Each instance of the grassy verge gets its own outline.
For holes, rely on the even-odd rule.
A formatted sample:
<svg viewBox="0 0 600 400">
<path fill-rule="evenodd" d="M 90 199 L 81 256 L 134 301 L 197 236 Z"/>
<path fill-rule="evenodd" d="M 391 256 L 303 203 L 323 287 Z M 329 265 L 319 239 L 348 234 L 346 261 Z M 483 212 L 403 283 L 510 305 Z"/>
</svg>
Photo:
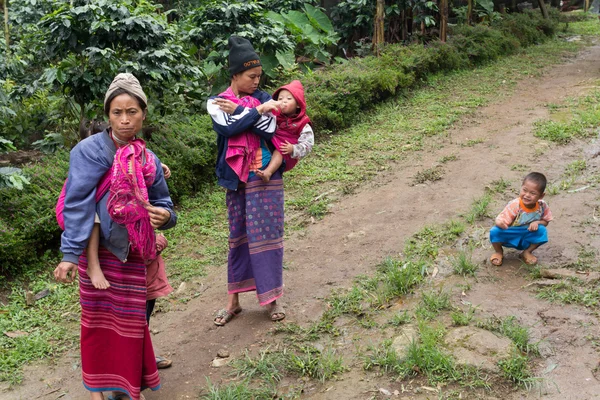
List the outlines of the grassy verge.
<svg viewBox="0 0 600 400">
<path fill-rule="evenodd" d="M 410 154 L 427 146 L 427 138 L 446 135 L 445 131 L 463 117 L 511 92 L 520 79 L 538 75 L 549 66 L 558 63 L 584 46 L 585 42 L 568 42 L 558 38 L 541 45 L 524 49 L 520 53 L 476 69 L 432 76 L 417 90 L 401 94 L 400 98 L 386 102 L 364 117 L 364 122 L 356 125 L 343 135 L 335 135 L 320 142 L 312 155 L 286 177 L 287 230 L 301 229 L 311 218 L 319 218 L 327 213 L 328 205 L 340 196 L 351 193 L 361 184 Z M 0 380 L 16 383 L 22 380 L 22 366 L 33 360 L 60 354 L 65 349 L 73 346 L 77 336 L 78 307 L 76 285 L 57 287 L 48 275 L 28 283 L 12 282 L 5 305 L 0 305 L 0 331 L 28 333 L 14 338 L 3 335 L 0 339 Z M 458 235 L 451 226 L 421 232 L 407 248 L 407 260 L 389 260 L 381 265 L 378 275 L 347 293 L 338 293 L 330 299 L 331 311 L 313 326 L 299 330 L 299 342 L 324 333 L 335 335 L 336 329 L 332 322 L 340 315 L 352 315 L 366 327 L 375 326 L 366 303 L 376 309 L 391 298 L 410 292 L 427 274 L 428 258 L 437 256 L 438 249 L 421 238 L 432 238 L 441 243 L 446 235 Z M 198 279 L 226 260 L 227 232 L 223 191 L 210 187 L 193 199 L 186 201 L 181 205 L 179 226 L 167 234 L 171 246 L 165 254 L 171 281 L 174 287 L 180 282 Z M 25 305 L 25 291 L 36 293 L 49 288 L 49 295 L 30 306 Z M 598 30 L 587 21 L 569 24 L 570 29 L 598 34 Z M 478 138 L 465 139 L 465 146 L 476 146 Z M 449 157 L 439 162 L 450 162 L 456 158 Z M 178 300 L 185 301 L 190 295 L 184 294 Z M 397 318 L 394 323 L 401 324 L 403 318 Z"/>
</svg>

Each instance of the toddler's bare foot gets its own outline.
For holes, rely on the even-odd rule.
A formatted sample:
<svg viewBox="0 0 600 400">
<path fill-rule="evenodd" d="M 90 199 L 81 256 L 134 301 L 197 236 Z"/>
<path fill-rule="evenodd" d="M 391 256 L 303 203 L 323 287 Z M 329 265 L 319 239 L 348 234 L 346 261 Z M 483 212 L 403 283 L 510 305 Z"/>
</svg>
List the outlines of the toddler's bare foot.
<svg viewBox="0 0 600 400">
<path fill-rule="evenodd" d="M 270 181 L 270 179 L 272 175 L 270 172 L 261 170 L 257 170 L 256 173 L 256 175 L 260 177 L 265 183 Z"/>
<path fill-rule="evenodd" d="M 86 271 L 91 280 L 92 284 L 96 289 L 100 289 L 102 290 L 106 289 L 110 287 L 110 283 L 106 279 L 100 267 L 88 267 Z"/>
</svg>

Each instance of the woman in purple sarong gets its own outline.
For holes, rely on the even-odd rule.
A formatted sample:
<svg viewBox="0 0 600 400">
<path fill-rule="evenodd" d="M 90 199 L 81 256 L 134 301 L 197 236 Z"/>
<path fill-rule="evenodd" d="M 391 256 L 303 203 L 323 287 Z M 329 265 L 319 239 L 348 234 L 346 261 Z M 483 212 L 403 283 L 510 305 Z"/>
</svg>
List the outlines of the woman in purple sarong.
<svg viewBox="0 0 600 400">
<path fill-rule="evenodd" d="M 242 311 L 239 299 L 240 292 L 256 291 L 260 306 L 266 306 L 273 321 L 285 319 L 285 313 L 278 299 L 283 295 L 283 248 L 284 202 L 282 173 L 285 163 L 271 178 L 270 182 L 265 182 L 254 172 L 266 167 L 271 159 L 271 152 L 268 145 L 276 130 L 276 118 L 271 112 L 279 106 L 278 102 L 272 100 L 270 95 L 257 89 L 263 69 L 260 60 L 249 41 L 243 38 L 232 36 L 229 40 L 229 70 L 231 77 L 230 87 L 224 92 L 208 100 L 207 109 L 213 120 L 213 127 L 217 134 L 218 154 L 216 172 L 219 184 L 227 189 L 226 199 L 229 219 L 228 298 L 227 307 L 219 311 L 214 320 L 215 325 L 223 326 Z"/>
</svg>

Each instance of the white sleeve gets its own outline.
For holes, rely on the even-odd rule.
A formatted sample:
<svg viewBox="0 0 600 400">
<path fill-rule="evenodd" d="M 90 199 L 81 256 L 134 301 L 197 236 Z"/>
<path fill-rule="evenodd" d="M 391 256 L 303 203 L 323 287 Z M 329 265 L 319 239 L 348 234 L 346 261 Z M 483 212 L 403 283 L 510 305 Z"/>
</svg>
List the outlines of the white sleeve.
<svg viewBox="0 0 600 400">
<path fill-rule="evenodd" d="M 310 125 L 307 123 L 301 132 L 297 144 L 293 145 L 293 149 L 292 158 L 296 159 L 300 159 L 304 157 L 310 153 L 314 144 L 314 134 L 312 129 Z"/>
</svg>

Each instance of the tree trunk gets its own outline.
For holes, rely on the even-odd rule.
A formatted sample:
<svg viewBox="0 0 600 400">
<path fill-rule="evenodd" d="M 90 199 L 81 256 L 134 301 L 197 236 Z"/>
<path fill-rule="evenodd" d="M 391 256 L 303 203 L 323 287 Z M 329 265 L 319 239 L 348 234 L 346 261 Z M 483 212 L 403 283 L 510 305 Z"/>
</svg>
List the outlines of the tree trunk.
<svg viewBox="0 0 600 400">
<path fill-rule="evenodd" d="M 447 36 L 448 13 L 448 0 L 440 0 L 439 6 L 440 12 L 440 41 L 445 42 L 446 42 Z"/>
<path fill-rule="evenodd" d="M 585 0 L 584 3 L 584 12 L 588 13 L 590 6 L 590 0 Z"/>
<path fill-rule="evenodd" d="M 401 40 L 404 41 L 407 39 L 407 28 L 406 13 L 404 9 L 401 12 Z"/>
<path fill-rule="evenodd" d="M 376 55 L 379 56 L 381 48 L 385 41 L 384 36 L 384 14 L 385 0 L 377 0 L 376 13 L 374 26 L 373 45 L 373 49 Z"/>
<path fill-rule="evenodd" d="M 4 28 L 5 36 L 6 48 L 8 54 L 10 51 L 10 39 L 9 28 L 8 7 L 8 0 L 4 0 L 3 2 L 4 22 Z"/>
<path fill-rule="evenodd" d="M 544 4 L 544 0 L 538 0 L 540 9 L 541 9 L 542 14 L 544 19 L 549 19 L 548 12 L 545 2 Z"/>
<path fill-rule="evenodd" d="M 473 4 L 473 0 L 468 0 L 467 3 L 467 17 L 466 15 L 467 23 L 468 25 L 472 25 L 472 18 Z"/>
</svg>

